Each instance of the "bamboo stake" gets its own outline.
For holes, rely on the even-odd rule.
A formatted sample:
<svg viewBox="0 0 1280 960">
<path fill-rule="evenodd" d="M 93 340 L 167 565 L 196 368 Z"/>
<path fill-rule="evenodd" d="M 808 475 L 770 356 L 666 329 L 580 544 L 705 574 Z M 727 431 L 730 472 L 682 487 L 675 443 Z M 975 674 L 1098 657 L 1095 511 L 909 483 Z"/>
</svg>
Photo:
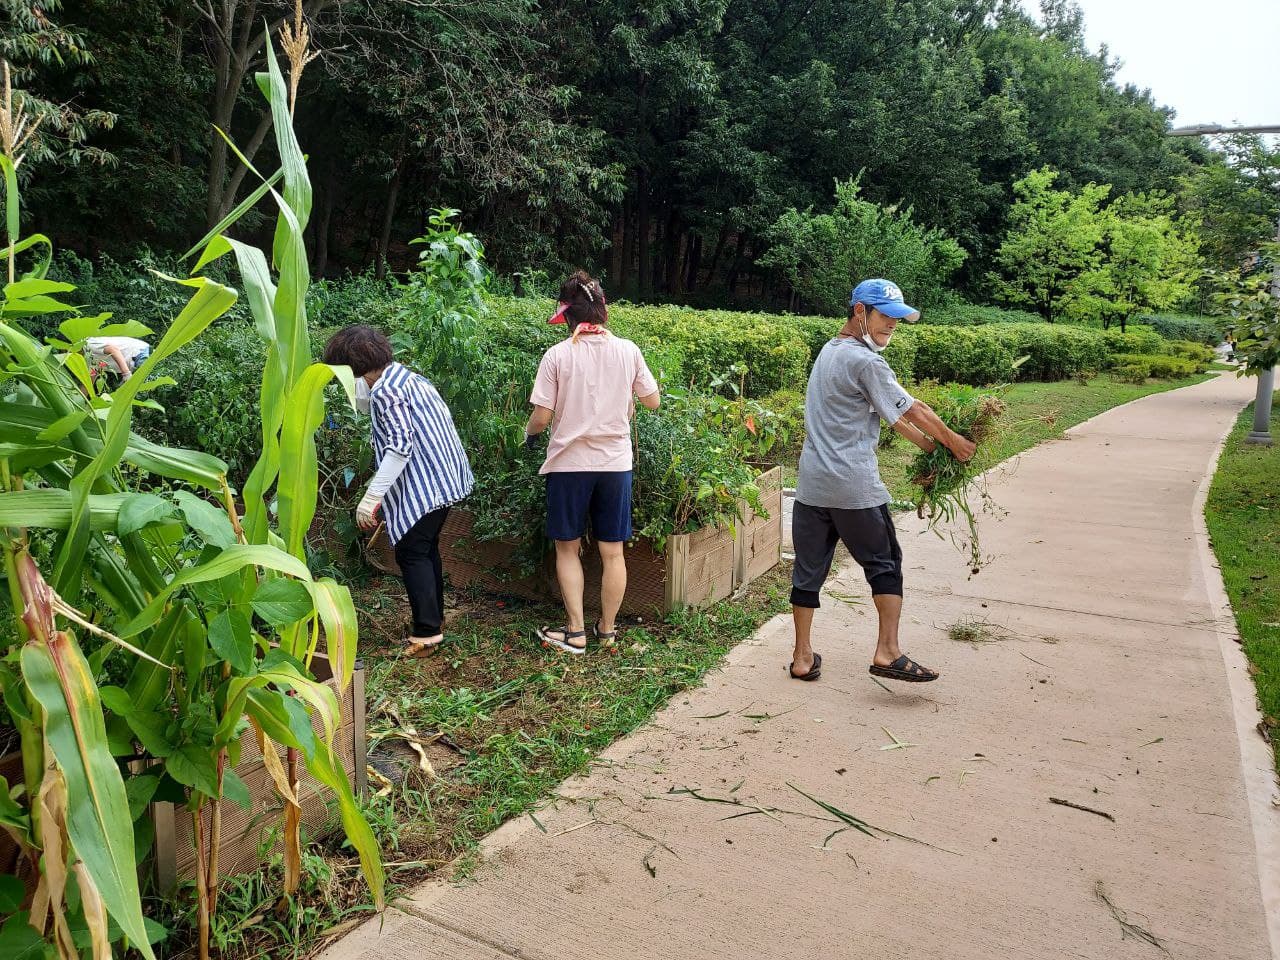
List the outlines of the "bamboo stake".
<svg viewBox="0 0 1280 960">
<path fill-rule="evenodd" d="M 207 883 L 207 862 L 205 854 L 205 846 L 203 812 L 202 804 L 192 812 L 196 855 L 197 859 L 196 868 L 199 959 L 210 960 L 210 920 Z"/>
<path fill-rule="evenodd" d="M 206 883 L 207 914 L 211 917 L 216 914 L 219 880 L 219 855 L 222 827 L 222 804 L 221 797 L 227 753 L 225 748 L 219 751 L 217 762 L 217 782 L 219 796 L 214 799 L 211 814 L 210 849 L 208 864 L 208 876 Z"/>
</svg>

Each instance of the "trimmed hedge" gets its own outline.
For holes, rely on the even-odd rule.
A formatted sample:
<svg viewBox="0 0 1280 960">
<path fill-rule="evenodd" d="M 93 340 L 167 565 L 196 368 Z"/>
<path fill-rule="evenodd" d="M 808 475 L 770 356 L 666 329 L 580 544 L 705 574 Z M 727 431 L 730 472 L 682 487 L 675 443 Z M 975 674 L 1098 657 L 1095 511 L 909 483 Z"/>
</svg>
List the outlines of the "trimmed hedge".
<svg viewBox="0 0 1280 960">
<path fill-rule="evenodd" d="M 1134 354 L 1116 354 L 1111 357 L 1112 372 L 1116 377 L 1138 383 L 1152 377 L 1159 378 L 1174 378 L 1190 376 L 1198 372 L 1197 365 L 1193 360 L 1181 357 L 1166 355 Z"/>
<path fill-rule="evenodd" d="M 1182 314 L 1157 314 L 1142 316 L 1138 319 L 1166 339 L 1190 341 L 1211 347 L 1217 346 L 1225 338 L 1220 322 L 1211 317 Z"/>
<path fill-rule="evenodd" d="M 900 324 L 884 356 L 902 381 L 932 380 L 977 385 L 1023 380 L 1056 381 L 1116 366 L 1114 355 L 1153 357 L 1173 354 L 1191 364 L 1190 373 L 1212 361 L 1212 351 L 1198 343 L 1167 341 L 1152 329 L 1140 327 L 1124 332 L 1063 324 L 990 322 L 971 325 Z M 610 305 L 611 326 L 618 334 L 637 341 L 652 368 L 666 384 L 704 387 L 716 378 L 727 376 L 736 363 L 747 366 L 746 393 L 756 398 L 782 391 L 803 391 L 812 359 L 843 325 L 839 318 L 691 309 L 671 306 L 638 306 L 619 303 Z M 490 301 L 494 341 L 521 347 L 531 363 L 564 333 L 544 323 L 553 306 L 545 299 L 501 298 Z M 1020 312 L 963 306 L 968 309 L 1009 316 Z M 1157 372 L 1169 366 L 1156 364 Z"/>
<path fill-rule="evenodd" d="M 682 383 L 705 388 L 714 379 L 729 375 L 734 364 L 746 364 L 746 394 L 756 397 L 784 388 L 793 388 L 806 379 L 810 356 L 809 346 L 777 316 L 723 311 L 694 311 L 685 308 L 610 306 L 610 325 L 617 333 L 645 346 L 661 342 L 675 345 L 683 355 Z"/>
<path fill-rule="evenodd" d="M 1040 315 L 1024 310 L 1002 308 L 995 306 L 974 304 L 958 301 L 922 313 L 922 322 L 934 326 L 977 326 L 1000 323 L 1046 323 Z"/>
<path fill-rule="evenodd" d="M 1197 366 L 1196 372 L 1204 372 L 1217 359 L 1214 349 L 1201 343 L 1187 340 L 1172 340 L 1167 345 L 1168 351 L 1171 355 L 1188 359 L 1194 362 Z"/>
<path fill-rule="evenodd" d="M 1099 331 L 1105 342 L 1109 352 L 1113 354 L 1131 354 L 1152 355 L 1164 352 L 1166 348 L 1166 340 L 1151 329 L 1131 328 L 1128 332 L 1112 329 Z"/>
<path fill-rule="evenodd" d="M 1105 365 L 1108 355 L 1107 345 L 1096 331 L 1075 327 L 1036 323 L 1032 324 L 1004 324 L 988 328 L 991 334 L 1003 341 L 1013 352 L 1015 359 L 1026 357 L 1017 370 L 1017 380 L 1058 381 L 1100 369 Z"/>
<path fill-rule="evenodd" d="M 615 302 L 609 306 L 611 329 L 641 346 L 653 372 L 670 385 L 705 387 L 716 378 L 729 376 L 735 363 L 747 366 L 746 393 L 756 397 L 781 389 L 804 385 L 811 356 L 804 336 L 791 329 L 790 319 L 775 315 L 716 311 L 699 311 L 677 306 L 637 306 Z M 544 299 L 495 298 L 489 303 L 496 322 L 495 337 L 510 338 L 509 342 L 527 341 L 537 355 L 563 336 L 562 330 L 545 323 L 554 306 Z"/>
<path fill-rule="evenodd" d="M 1011 381 L 1016 375 L 1014 364 L 1017 357 L 1009 343 L 992 327 L 981 328 L 921 326 L 910 330 L 910 338 L 915 346 L 915 371 L 917 378 L 976 385 Z"/>
</svg>

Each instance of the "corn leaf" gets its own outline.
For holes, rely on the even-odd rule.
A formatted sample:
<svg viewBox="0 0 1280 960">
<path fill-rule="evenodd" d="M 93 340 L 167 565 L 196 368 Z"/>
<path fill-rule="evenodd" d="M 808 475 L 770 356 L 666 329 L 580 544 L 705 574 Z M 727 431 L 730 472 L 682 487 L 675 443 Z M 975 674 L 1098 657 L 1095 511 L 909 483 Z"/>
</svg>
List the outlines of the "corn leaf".
<svg viewBox="0 0 1280 960">
<path fill-rule="evenodd" d="M 221 490 L 227 471 L 227 464 L 219 458 L 203 452 L 181 448 L 165 447 L 134 434 L 130 434 L 122 459 L 147 472 L 169 479 L 182 480 L 216 492 Z"/>
<path fill-rule="evenodd" d="M 73 598 L 78 592 L 90 532 L 88 520 L 89 494 L 98 480 L 119 464 L 129 444 L 132 401 L 144 381 L 167 357 L 191 341 L 233 305 L 237 297 L 235 291 L 205 278 L 174 281 L 195 288 L 193 296 L 163 336 L 152 353 L 116 391 L 104 425 L 102 450 L 71 480 L 72 506 L 72 522 L 67 537 L 59 550 L 54 569 L 55 589 L 65 597 Z"/>
<path fill-rule="evenodd" d="M 45 643 L 31 641 L 21 651 L 22 672 L 30 690 L 43 707 L 45 736 L 67 785 L 67 831 L 73 847 L 97 889 L 107 911 L 144 957 L 154 960 L 143 922 L 134 852 L 133 826 L 123 782 L 107 741 L 101 703 L 86 660 L 70 634 L 58 631 Z"/>
<path fill-rule="evenodd" d="M 334 368 L 320 363 L 309 366 L 290 392 L 286 404 L 281 433 L 279 482 L 277 487 L 279 527 L 289 552 L 302 557 L 305 539 L 314 517 L 318 492 L 315 433 L 324 419 L 324 389 L 334 376 Z"/>
<path fill-rule="evenodd" d="M 308 224 L 312 202 L 312 191 L 304 155 L 296 138 L 289 108 L 288 87 L 268 36 L 267 45 L 268 72 L 254 75 L 259 88 L 270 104 L 277 148 L 284 174 L 286 203 L 292 215 L 290 225 L 278 222 L 273 254 L 278 268 L 283 275 L 287 270 L 281 244 L 292 245 L 295 237 L 300 240 Z M 301 276 L 310 277 L 304 265 Z"/>
<path fill-rule="evenodd" d="M 134 710 L 146 712 L 153 711 L 168 692 L 172 677 L 171 672 L 154 662 L 139 658 L 136 662 L 125 685 L 125 690 Z M 184 604 L 176 604 L 170 612 L 149 634 L 144 649 L 148 655 L 161 663 L 174 663 L 180 638 L 186 625 L 193 617 Z"/>
<path fill-rule="evenodd" d="M 278 662 L 252 676 L 231 678 L 226 685 L 226 698 L 227 707 L 215 738 L 215 745 L 222 745 L 230 741 L 254 691 L 273 685 L 282 690 L 292 690 L 319 715 L 324 731 L 324 742 L 331 743 L 340 722 L 340 704 L 334 690 L 326 684 L 306 676 L 289 662 Z"/>
<path fill-rule="evenodd" d="M 20 197 L 15 166 L 12 160 L 7 156 L 0 156 L 0 167 L 3 171 L 5 190 L 6 236 L 9 245 L 17 244 L 19 238 L 20 230 Z"/>
<path fill-rule="evenodd" d="M 236 544 L 221 550 L 215 557 L 203 564 L 183 570 L 164 587 L 138 616 L 119 628 L 118 635 L 123 638 L 135 636 L 160 619 L 168 600 L 175 592 L 188 585 L 212 581 L 234 574 L 247 567 L 260 567 L 280 572 L 310 582 L 310 571 L 304 562 L 274 546 L 258 544 Z"/>
<path fill-rule="evenodd" d="M 50 429 L 60 418 L 60 413 L 46 406 L 0 401 L 0 444 L 12 444 L 14 450 L 42 451 L 58 460 L 78 453 L 88 460 L 102 451 L 102 440 L 82 431 L 75 431 L 59 444 L 46 443 L 38 439 L 41 433 Z M 227 469 L 225 462 L 201 451 L 164 447 L 136 434 L 130 434 L 123 459 L 148 472 L 169 479 L 182 480 L 219 492 Z M 3 325 L 0 325 L 0 337 L 4 336 Z M 70 409 L 63 417 L 75 412 Z"/>
<path fill-rule="evenodd" d="M 25 527 L 56 530 L 68 530 L 73 518 L 73 500 L 70 491 L 56 488 L 36 488 L 25 490 L 0 493 L 0 526 Z M 95 494 L 88 497 L 87 510 L 90 531 L 116 530 L 120 510 L 132 495 L 125 493 Z"/>
<path fill-rule="evenodd" d="M 328 578 L 314 581 L 310 587 L 315 608 L 324 630 L 327 654 L 339 683 L 339 689 L 344 691 L 353 678 L 358 642 L 358 622 L 353 600 L 349 588 Z"/>
<path fill-rule="evenodd" d="M 205 249 L 212 239 L 228 229 L 265 196 L 269 189 L 283 177 L 285 171 L 279 170 L 264 181 L 203 237 L 178 259 L 187 260 L 198 251 Z M 193 268 L 192 273 L 198 272 L 200 266 Z M 201 265 L 210 261 L 205 260 Z"/>
<path fill-rule="evenodd" d="M 379 846 L 356 801 L 346 774 L 329 746 L 315 739 L 304 717 L 291 716 L 291 699 L 277 691 L 264 690 L 250 690 L 245 707 L 248 714 L 273 741 L 301 750 L 310 774 L 333 791 L 347 838 L 358 853 L 364 874 L 377 909 L 381 910 L 384 905 L 385 875 Z"/>
<path fill-rule="evenodd" d="M 111 960 L 112 954 L 108 918 L 104 903 L 96 886 L 84 863 L 80 861 L 75 864 L 74 871 L 80 895 L 83 916 L 90 935 L 92 954 L 92 960 Z"/>
</svg>

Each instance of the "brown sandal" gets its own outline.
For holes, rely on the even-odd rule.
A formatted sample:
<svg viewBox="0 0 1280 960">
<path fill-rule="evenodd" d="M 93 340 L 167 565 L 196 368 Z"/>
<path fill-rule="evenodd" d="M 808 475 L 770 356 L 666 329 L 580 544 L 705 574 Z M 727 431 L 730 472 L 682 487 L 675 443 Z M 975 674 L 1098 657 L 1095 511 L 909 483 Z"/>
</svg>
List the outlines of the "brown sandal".
<svg viewBox="0 0 1280 960">
<path fill-rule="evenodd" d="M 405 638 L 404 643 L 405 647 L 404 656 L 415 659 L 420 659 L 425 657 L 444 642 L 444 638 L 442 634 L 438 640 L 421 640 L 413 638 Z"/>
</svg>

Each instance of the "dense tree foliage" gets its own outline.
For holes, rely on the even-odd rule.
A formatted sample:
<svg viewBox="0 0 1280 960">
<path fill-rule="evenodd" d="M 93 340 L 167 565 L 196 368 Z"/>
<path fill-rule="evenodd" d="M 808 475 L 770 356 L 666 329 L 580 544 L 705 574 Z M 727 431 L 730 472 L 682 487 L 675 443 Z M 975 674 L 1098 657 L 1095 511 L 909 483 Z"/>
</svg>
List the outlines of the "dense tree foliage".
<svg viewBox="0 0 1280 960">
<path fill-rule="evenodd" d="M 602 271 L 612 288 L 634 297 L 794 304 L 796 293 L 784 273 L 763 264 L 784 213 L 829 209 L 834 184 L 858 177 L 863 200 L 912 212 L 913 221 L 956 240 L 966 255 L 957 281 L 978 291 L 1009 224 L 1013 182 L 1046 165 L 1059 172 L 1059 190 L 1109 183 L 1115 196 L 1190 187 L 1199 215 L 1242 174 L 1199 142 L 1166 138 L 1169 114 L 1145 91 L 1117 85 L 1108 52 L 1086 49 L 1079 11 L 1070 0 L 1045 0 L 1038 20 L 1009 0 L 663 0 L 642 4 L 605 0 L 305 0 L 305 14 L 322 59 L 307 71 L 297 125 L 317 183 L 310 249 L 320 273 L 414 261 L 405 239 L 422 233 L 434 208 L 457 207 L 504 274 L 580 264 Z M 291 18 L 291 0 L 61 0 L 54 25 L 43 7 L 5 1 L 1 7 L 23 88 L 118 121 L 88 142 L 116 163 L 107 175 L 90 174 L 64 153 L 65 169 L 31 200 L 38 225 L 63 245 L 88 253 L 185 248 L 196 224 L 214 224 L 254 182 L 217 130 L 230 134 L 256 166 L 271 168 L 269 120 L 253 93 L 266 33 Z M 1238 250 L 1268 205 L 1259 201 L 1205 246 L 1215 256 Z M 43 22 L 59 39 L 12 47 Z"/>
<path fill-rule="evenodd" d="M 923 228 L 913 222 L 911 210 L 888 209 L 860 198 L 856 179 L 837 184 L 835 210 L 820 214 L 792 209 L 783 214 L 765 233 L 771 247 L 760 261 L 761 266 L 778 268 L 797 296 L 826 314 L 839 315 L 847 310 L 851 278 L 880 274 L 893 277 L 910 303 L 922 309 L 933 306 L 966 255 L 958 244 L 939 230 Z"/>
<path fill-rule="evenodd" d="M 996 254 L 997 272 L 990 277 L 991 292 L 1007 303 L 1029 307 L 1050 322 L 1063 317 L 1100 320 L 1105 328 L 1118 320 L 1123 330 L 1130 318 L 1142 312 L 1166 311 L 1188 301 L 1201 271 L 1198 237 L 1174 216 L 1174 200 L 1163 194 L 1128 193 L 1114 198 L 1111 185 L 1086 184 L 1077 191 L 1055 188 L 1058 173 L 1046 167 L 1030 173 L 1014 185 L 1017 198 L 1009 214 L 1010 227 Z"/>
<path fill-rule="evenodd" d="M 1260 239 L 1273 236 L 1280 216 L 1280 147 L 1269 147 L 1259 136 L 1236 134 L 1223 139 L 1223 150 L 1229 162 L 1199 165 L 1183 179 L 1180 199 L 1187 219 L 1193 223 L 1202 243 L 1202 254 L 1211 267 L 1221 270 L 1236 269 L 1256 254 Z"/>
<path fill-rule="evenodd" d="M 1010 211 L 1010 229 L 997 251 L 996 260 L 1000 272 L 992 276 L 992 286 L 998 298 L 1008 303 L 1025 306 L 1052 322 L 1073 309 L 1089 289 L 1082 279 L 1095 274 L 1101 266 L 1106 221 L 1101 206 L 1110 192 L 1108 187 L 1090 183 L 1077 192 L 1054 188 L 1059 174 L 1047 167 L 1029 173 L 1013 185 L 1017 198 Z"/>
</svg>

